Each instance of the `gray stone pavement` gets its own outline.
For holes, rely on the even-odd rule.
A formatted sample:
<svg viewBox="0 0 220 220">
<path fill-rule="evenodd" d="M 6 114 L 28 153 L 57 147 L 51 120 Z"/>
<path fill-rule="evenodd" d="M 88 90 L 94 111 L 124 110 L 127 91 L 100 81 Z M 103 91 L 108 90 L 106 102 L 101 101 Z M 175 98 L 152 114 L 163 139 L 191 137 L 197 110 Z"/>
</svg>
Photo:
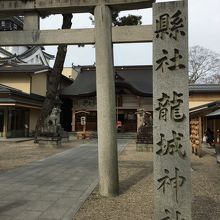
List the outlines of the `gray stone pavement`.
<svg viewBox="0 0 220 220">
<path fill-rule="evenodd" d="M 97 141 L 91 141 L 91 142 L 80 145 L 74 148 L 52 156 L 48 158 L 35 162 L 23 167 L 4 173 L 0 174 L 0 220 L 52 220 L 72 220 L 74 215 L 98 183 Z M 125 139 L 120 139 L 118 142 L 118 147 L 119 151 L 131 140 Z"/>
</svg>

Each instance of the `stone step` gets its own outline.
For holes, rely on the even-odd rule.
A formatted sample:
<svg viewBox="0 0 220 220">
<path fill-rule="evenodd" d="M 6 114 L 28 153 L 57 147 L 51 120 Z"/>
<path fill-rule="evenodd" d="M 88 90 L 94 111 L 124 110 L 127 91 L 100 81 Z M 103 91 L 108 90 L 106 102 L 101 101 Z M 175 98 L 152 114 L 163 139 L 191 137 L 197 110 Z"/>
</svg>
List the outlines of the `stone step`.
<svg viewBox="0 0 220 220">
<path fill-rule="evenodd" d="M 117 138 L 120 139 L 136 139 L 137 138 L 137 134 L 135 132 L 129 133 L 131 132 L 127 133 L 117 133 Z"/>
</svg>

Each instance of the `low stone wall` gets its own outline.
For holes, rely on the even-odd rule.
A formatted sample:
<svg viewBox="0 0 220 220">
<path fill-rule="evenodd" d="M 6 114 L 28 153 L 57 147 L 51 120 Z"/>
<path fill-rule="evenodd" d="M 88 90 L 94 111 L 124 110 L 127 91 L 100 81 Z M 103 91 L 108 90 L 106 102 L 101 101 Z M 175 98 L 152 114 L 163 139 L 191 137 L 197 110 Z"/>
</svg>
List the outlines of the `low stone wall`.
<svg viewBox="0 0 220 220">
<path fill-rule="evenodd" d="M 39 147 L 61 147 L 61 138 L 59 137 L 41 137 L 38 139 L 38 143 Z"/>
</svg>

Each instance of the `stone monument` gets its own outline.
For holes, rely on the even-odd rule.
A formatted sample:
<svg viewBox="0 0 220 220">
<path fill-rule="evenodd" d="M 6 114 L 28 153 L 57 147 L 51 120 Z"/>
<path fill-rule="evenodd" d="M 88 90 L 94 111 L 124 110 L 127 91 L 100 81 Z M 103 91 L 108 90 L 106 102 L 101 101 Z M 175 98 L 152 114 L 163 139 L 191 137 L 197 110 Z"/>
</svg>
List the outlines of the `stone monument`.
<svg viewBox="0 0 220 220">
<path fill-rule="evenodd" d="M 64 131 L 60 123 L 60 117 L 61 107 L 60 109 L 61 102 L 58 96 L 56 99 L 55 105 L 50 115 L 48 116 L 43 125 L 38 139 L 38 142 L 40 146 L 52 146 L 59 147 L 61 146 L 61 142 L 65 142 L 68 141 L 68 133 Z"/>
<path fill-rule="evenodd" d="M 154 219 L 159 220 L 191 220 L 191 177 L 189 132 L 188 93 L 188 49 L 187 4 L 182 1 L 176 1 L 174 2 L 156 3 L 153 7 L 153 29 L 154 33 L 153 40 L 153 85 L 154 131 L 154 166 L 155 206 Z"/>
<path fill-rule="evenodd" d="M 45 134 L 45 136 L 59 136 L 60 132 L 61 125 L 60 122 L 60 113 L 61 111 L 59 106 L 55 106 L 52 111 L 50 115 L 49 115 L 45 121 L 44 125 L 42 129 L 41 134 Z"/>
</svg>

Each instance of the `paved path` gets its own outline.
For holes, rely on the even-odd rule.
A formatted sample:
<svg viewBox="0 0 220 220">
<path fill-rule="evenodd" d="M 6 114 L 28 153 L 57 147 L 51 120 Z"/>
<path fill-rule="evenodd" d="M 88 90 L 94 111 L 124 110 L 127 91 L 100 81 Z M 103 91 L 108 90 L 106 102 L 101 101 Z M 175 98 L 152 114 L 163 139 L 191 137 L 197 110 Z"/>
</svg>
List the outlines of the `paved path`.
<svg viewBox="0 0 220 220">
<path fill-rule="evenodd" d="M 46 159 L 35 162 L 27 166 L 23 167 L 1 174 L 0 175 L 0 220 L 30 220 L 34 219 L 43 220 L 72 220 L 75 213 L 92 191 L 98 182 L 97 141 L 92 141 L 86 144 L 82 144 L 74 148 L 52 156 Z M 130 140 L 126 139 L 122 140 L 118 140 L 118 150 L 122 149 Z"/>
</svg>

